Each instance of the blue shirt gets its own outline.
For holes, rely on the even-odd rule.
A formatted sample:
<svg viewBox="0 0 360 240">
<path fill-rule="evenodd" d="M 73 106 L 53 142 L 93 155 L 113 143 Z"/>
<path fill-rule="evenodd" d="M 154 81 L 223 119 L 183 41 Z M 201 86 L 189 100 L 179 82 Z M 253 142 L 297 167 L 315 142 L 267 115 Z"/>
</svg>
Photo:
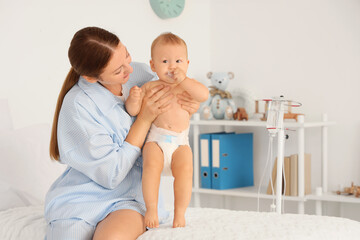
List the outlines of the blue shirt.
<svg viewBox="0 0 360 240">
<path fill-rule="evenodd" d="M 61 163 L 68 165 L 67 169 L 52 185 L 46 197 L 45 210 L 45 217 L 48 222 L 59 219 L 80 218 L 95 226 L 100 221 L 109 213 L 114 205 L 122 201 L 133 201 L 144 204 L 141 181 L 142 165 L 141 149 L 124 141 L 135 118 L 126 113 L 124 102 L 98 83 L 90 83 L 80 76 L 78 83 L 73 86 L 65 96 L 60 112 L 58 122 L 58 143 Z M 147 65 L 139 63 L 132 63 L 134 71 L 123 88 L 127 97 L 129 89 L 135 85 L 140 86 L 146 82 L 155 79 L 156 76 Z M 159 219 L 165 216 L 159 215 Z"/>
</svg>

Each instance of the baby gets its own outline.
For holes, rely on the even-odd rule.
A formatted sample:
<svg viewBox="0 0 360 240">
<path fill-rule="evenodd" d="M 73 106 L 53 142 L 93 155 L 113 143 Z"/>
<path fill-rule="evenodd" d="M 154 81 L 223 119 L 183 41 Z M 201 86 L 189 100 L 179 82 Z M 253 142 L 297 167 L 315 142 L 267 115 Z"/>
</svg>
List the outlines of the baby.
<svg viewBox="0 0 360 240">
<path fill-rule="evenodd" d="M 185 227 L 185 212 L 191 199 L 193 170 L 192 155 L 191 149 L 189 145 L 188 136 L 190 116 L 188 112 L 181 108 L 176 95 L 185 92 L 191 96 L 195 101 L 202 102 L 207 100 L 209 93 L 208 88 L 194 79 L 190 78 L 186 75 L 189 63 L 187 52 L 187 45 L 181 38 L 171 33 L 164 33 L 157 37 L 153 42 L 151 48 L 151 57 L 150 64 L 152 71 L 157 73 L 159 80 L 146 83 L 140 88 L 135 86 L 131 90 L 128 98 L 125 104 L 127 110 L 130 115 L 135 116 L 139 113 L 141 106 L 143 97 L 148 90 L 157 85 L 161 84 L 170 88 L 170 92 L 175 96 L 172 100 L 170 110 L 159 115 L 154 121 L 151 127 L 145 144 L 143 148 L 143 167 L 142 184 L 143 192 L 146 208 L 145 221 L 146 227 L 152 228 L 160 226 L 157 212 L 159 187 L 161 174 L 166 175 L 172 175 L 174 178 L 174 197 L 175 199 L 173 227 Z"/>
</svg>

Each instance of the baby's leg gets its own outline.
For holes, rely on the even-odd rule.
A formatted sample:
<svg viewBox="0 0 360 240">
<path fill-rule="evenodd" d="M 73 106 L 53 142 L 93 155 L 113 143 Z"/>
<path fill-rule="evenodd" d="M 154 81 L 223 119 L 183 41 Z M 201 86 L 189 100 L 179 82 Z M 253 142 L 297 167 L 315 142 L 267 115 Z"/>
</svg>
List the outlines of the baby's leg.
<svg viewBox="0 0 360 240">
<path fill-rule="evenodd" d="M 159 146 L 154 142 L 148 142 L 144 144 L 143 153 L 143 163 L 142 186 L 144 199 L 146 207 L 145 222 L 146 227 L 152 228 L 159 227 L 158 212 L 158 197 L 160 181 L 161 173 L 163 168 L 164 160 L 163 153 Z"/>
<path fill-rule="evenodd" d="M 190 146 L 179 146 L 179 148 L 172 154 L 172 173 L 174 177 L 174 185 L 175 205 L 173 226 L 174 228 L 179 227 L 185 227 L 185 211 L 189 204 L 191 199 L 192 187 L 193 165 L 192 158 L 192 152 Z"/>
</svg>

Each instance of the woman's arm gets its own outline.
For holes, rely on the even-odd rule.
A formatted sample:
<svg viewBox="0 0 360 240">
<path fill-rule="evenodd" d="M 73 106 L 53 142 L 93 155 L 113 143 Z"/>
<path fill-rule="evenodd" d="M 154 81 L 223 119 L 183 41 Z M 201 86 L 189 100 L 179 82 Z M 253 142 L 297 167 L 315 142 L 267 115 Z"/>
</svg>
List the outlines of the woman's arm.
<svg viewBox="0 0 360 240">
<path fill-rule="evenodd" d="M 169 89 L 163 86 L 156 86 L 144 98 L 144 103 L 138 116 L 137 119 L 131 127 L 125 141 L 115 134 L 110 134 L 107 128 L 98 121 L 92 110 L 95 106 L 89 106 L 88 103 L 94 103 L 91 101 L 87 102 L 83 105 L 79 103 L 72 104 L 60 114 L 58 131 L 60 156 L 61 161 L 85 175 L 98 184 L 106 188 L 112 189 L 122 182 L 140 155 L 142 146 L 152 121 L 159 114 L 167 110 L 170 106 L 169 102 L 173 95 L 166 94 Z"/>
<path fill-rule="evenodd" d="M 58 141 L 60 153 L 60 158 L 61 162 L 80 172 L 92 180 L 105 188 L 113 189 L 124 179 L 134 164 L 141 154 L 140 148 L 132 145 L 124 141 L 123 137 L 116 134 L 112 134 L 104 124 L 99 121 L 96 105 L 92 102 L 86 100 L 79 103 L 68 103 L 72 101 L 65 102 L 59 116 L 58 131 Z"/>
</svg>

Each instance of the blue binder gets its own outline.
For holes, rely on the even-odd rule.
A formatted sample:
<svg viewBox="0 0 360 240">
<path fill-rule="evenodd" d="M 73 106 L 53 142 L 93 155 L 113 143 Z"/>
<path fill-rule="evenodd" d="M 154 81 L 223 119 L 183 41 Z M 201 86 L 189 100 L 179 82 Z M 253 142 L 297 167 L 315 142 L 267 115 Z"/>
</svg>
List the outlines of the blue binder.
<svg viewBox="0 0 360 240">
<path fill-rule="evenodd" d="M 212 189 L 226 189 L 250 186 L 254 186 L 253 175 L 253 133 L 244 133 L 242 134 L 219 134 L 213 135 L 211 140 L 212 162 Z"/>
<path fill-rule="evenodd" d="M 212 177 L 211 170 L 211 134 L 200 134 L 200 162 L 201 185 L 201 188 L 207 188 L 211 189 L 212 188 L 211 183 L 211 175 Z"/>
<path fill-rule="evenodd" d="M 213 135 L 220 134 L 226 135 L 229 134 L 236 134 L 233 132 L 226 133 L 224 132 L 219 132 L 215 133 L 210 133 L 200 134 L 200 145 L 199 143 L 200 149 L 199 157 L 200 161 L 200 170 L 201 182 L 200 187 L 203 188 L 211 189 L 212 187 L 212 150 L 211 145 L 212 147 L 211 140 Z"/>
</svg>

